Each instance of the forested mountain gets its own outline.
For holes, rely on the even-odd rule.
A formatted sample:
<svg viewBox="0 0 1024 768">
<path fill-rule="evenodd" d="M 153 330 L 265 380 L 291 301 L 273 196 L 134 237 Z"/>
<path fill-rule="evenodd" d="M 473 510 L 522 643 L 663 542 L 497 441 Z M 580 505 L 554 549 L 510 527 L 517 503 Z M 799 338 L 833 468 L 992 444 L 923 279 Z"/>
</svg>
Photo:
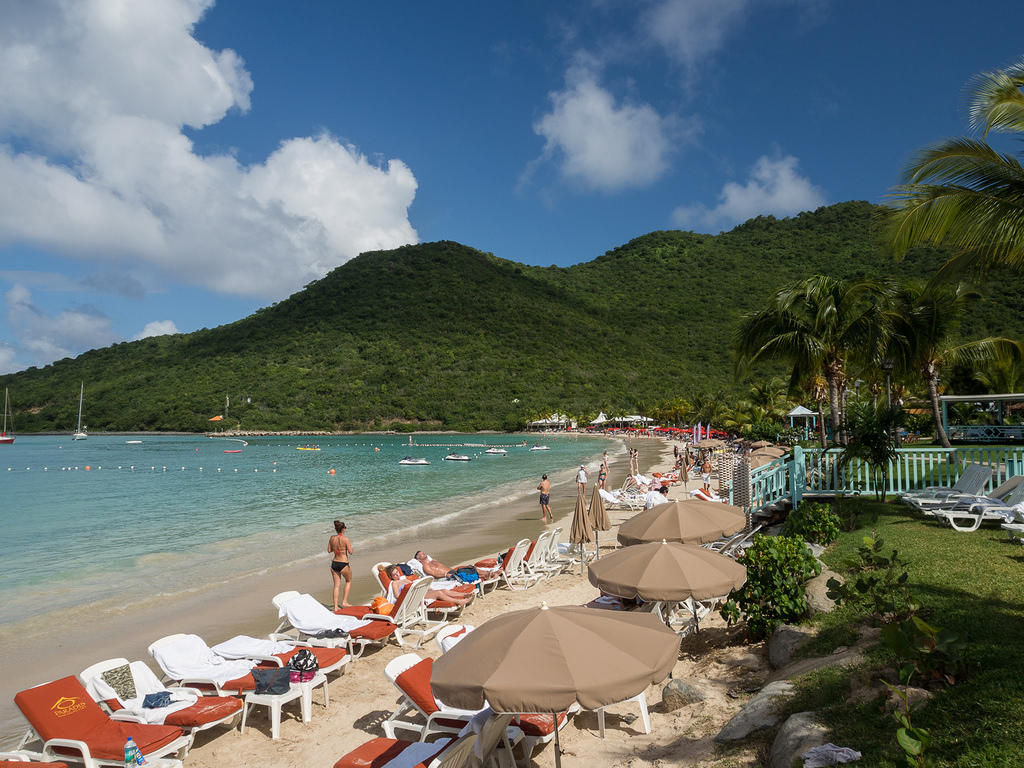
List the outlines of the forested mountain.
<svg viewBox="0 0 1024 768">
<path fill-rule="evenodd" d="M 916 252 L 900 263 L 885 255 L 873 232 L 873 205 L 851 201 L 783 220 L 760 216 L 718 237 L 671 230 L 649 233 L 587 262 L 566 268 L 525 266 L 447 240 L 363 254 L 283 301 L 227 326 L 124 343 L 0 378 L 0 386 L 10 386 L 18 432 L 74 427 L 79 381 L 84 381 L 90 430 L 204 430 L 231 396 L 230 416 L 219 426 L 247 429 L 514 428 L 535 415 L 557 409 L 579 415 L 648 409 L 665 399 L 736 388 L 729 339 L 739 315 L 761 306 L 777 288 L 817 272 L 837 276 L 929 276 L 942 259 L 937 252 Z M 1024 305 L 1015 299 L 1024 284 L 1019 276 L 998 273 L 982 289 L 988 298 L 977 306 L 965 331 L 972 335 L 995 333 L 1024 338 Z"/>
</svg>

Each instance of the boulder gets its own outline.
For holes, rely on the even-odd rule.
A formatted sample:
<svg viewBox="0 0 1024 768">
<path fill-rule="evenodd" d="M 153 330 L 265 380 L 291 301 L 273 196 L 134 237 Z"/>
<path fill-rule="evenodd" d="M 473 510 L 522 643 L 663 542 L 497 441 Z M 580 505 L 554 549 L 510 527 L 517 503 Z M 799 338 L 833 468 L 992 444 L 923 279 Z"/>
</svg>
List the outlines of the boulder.
<svg viewBox="0 0 1024 768">
<path fill-rule="evenodd" d="M 778 681 L 765 685 L 721 730 L 713 739 L 719 743 L 728 743 L 742 740 L 755 731 L 772 728 L 782 720 L 779 708 L 782 699 L 792 695 L 794 686 L 789 681 Z"/>
<path fill-rule="evenodd" d="M 929 690 L 910 686 L 906 687 L 900 686 L 907 697 L 911 712 L 915 711 L 926 704 L 933 699 L 935 694 Z M 894 691 L 890 691 L 885 705 L 886 711 L 891 712 L 904 709 L 905 705 L 902 698 Z"/>
<path fill-rule="evenodd" d="M 806 547 L 816 559 L 820 559 L 826 548 L 822 545 L 816 543 L 804 541 Z"/>
<path fill-rule="evenodd" d="M 835 578 L 841 582 L 844 580 L 836 573 L 824 567 L 821 573 L 808 581 L 805 588 L 808 605 L 808 612 L 811 616 L 821 613 L 829 613 L 835 609 L 835 602 L 827 596 L 828 589 L 827 584 L 830 578 Z"/>
<path fill-rule="evenodd" d="M 735 666 L 748 671 L 755 672 L 762 670 L 765 666 L 765 662 L 760 655 L 753 653 L 746 653 L 733 658 L 731 663 Z"/>
<path fill-rule="evenodd" d="M 783 624 L 779 626 L 771 635 L 767 644 L 769 662 L 773 668 L 778 669 L 789 664 L 795 651 L 807 643 L 814 636 L 809 632 L 796 626 Z"/>
<path fill-rule="evenodd" d="M 672 679 L 662 688 L 662 701 L 665 711 L 673 711 L 689 705 L 703 701 L 707 698 L 707 694 L 686 681 L 679 679 Z"/>
<path fill-rule="evenodd" d="M 807 658 L 794 662 L 778 670 L 771 675 L 769 680 L 774 681 L 790 679 L 821 668 L 832 666 L 848 667 L 857 665 L 863 662 L 864 656 L 858 648 L 840 650 L 828 656 Z"/>
<path fill-rule="evenodd" d="M 781 727 L 772 745 L 768 764 L 769 768 L 792 768 L 794 761 L 811 748 L 827 743 L 829 730 L 819 723 L 814 712 L 801 712 L 790 716 Z"/>
</svg>

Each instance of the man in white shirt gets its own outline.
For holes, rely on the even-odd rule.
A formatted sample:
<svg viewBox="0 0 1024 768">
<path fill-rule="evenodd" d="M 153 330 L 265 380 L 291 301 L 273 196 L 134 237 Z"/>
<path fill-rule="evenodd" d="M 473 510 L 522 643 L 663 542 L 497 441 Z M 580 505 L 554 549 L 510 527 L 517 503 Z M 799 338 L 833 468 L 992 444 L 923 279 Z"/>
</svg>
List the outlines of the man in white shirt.
<svg viewBox="0 0 1024 768">
<path fill-rule="evenodd" d="M 576 478 L 579 492 L 585 492 L 586 483 L 588 482 L 588 477 L 584 465 L 580 465 Z"/>
<path fill-rule="evenodd" d="M 658 505 L 668 503 L 667 495 L 668 491 L 668 486 L 662 485 L 659 489 L 649 491 L 645 497 L 645 509 L 650 509 Z"/>
</svg>

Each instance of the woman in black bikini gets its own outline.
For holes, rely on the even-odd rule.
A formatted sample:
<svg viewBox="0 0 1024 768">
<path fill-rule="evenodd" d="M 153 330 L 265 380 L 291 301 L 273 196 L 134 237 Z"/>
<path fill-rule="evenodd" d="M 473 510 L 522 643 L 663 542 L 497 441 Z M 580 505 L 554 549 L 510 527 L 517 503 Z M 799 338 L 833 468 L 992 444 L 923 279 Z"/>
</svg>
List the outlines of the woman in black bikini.
<svg viewBox="0 0 1024 768">
<path fill-rule="evenodd" d="M 354 551 L 350 541 L 345 534 L 346 526 L 343 522 L 335 520 L 334 526 L 337 533 L 329 538 L 328 552 L 332 554 L 331 571 L 333 582 L 333 601 L 335 612 L 339 607 L 338 598 L 342 577 L 345 583 L 341 606 L 349 607 L 348 596 L 350 591 L 352 576 L 349 558 Z"/>
</svg>

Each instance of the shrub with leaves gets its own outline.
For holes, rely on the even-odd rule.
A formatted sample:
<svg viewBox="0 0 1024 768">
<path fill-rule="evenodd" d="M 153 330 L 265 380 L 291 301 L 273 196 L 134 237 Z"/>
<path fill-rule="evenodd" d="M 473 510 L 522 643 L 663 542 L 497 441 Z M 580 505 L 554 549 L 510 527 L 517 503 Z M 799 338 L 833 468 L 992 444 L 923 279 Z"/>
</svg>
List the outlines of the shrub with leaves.
<svg viewBox="0 0 1024 768">
<path fill-rule="evenodd" d="M 918 616 L 912 616 L 906 620 L 888 625 L 882 629 L 881 644 L 894 655 L 900 665 L 900 679 L 905 684 L 913 683 L 930 687 L 954 684 L 963 677 L 967 670 L 966 643 L 953 633 L 927 623 Z"/>
<path fill-rule="evenodd" d="M 806 581 L 820 572 L 820 565 L 808 550 L 802 539 L 788 536 L 771 537 L 758 534 L 738 561 L 747 568 L 747 580 L 743 587 L 731 592 L 720 612 L 730 625 L 742 620 L 746 621 L 748 634 L 755 639 L 766 637 L 780 624 L 800 620 L 808 610 L 805 588 Z"/>
<path fill-rule="evenodd" d="M 895 549 L 889 554 L 884 553 L 884 542 L 871 536 L 865 536 L 858 550 L 859 561 L 852 569 L 854 577 L 842 583 L 832 577 L 828 582 L 828 596 L 838 604 L 852 605 L 883 623 L 912 616 L 918 608 L 909 591 L 906 564 Z"/>
<path fill-rule="evenodd" d="M 789 513 L 784 526 L 784 532 L 789 536 L 799 537 L 806 541 L 823 545 L 829 544 L 837 539 L 840 533 L 840 518 L 828 504 L 803 502 Z"/>
</svg>

